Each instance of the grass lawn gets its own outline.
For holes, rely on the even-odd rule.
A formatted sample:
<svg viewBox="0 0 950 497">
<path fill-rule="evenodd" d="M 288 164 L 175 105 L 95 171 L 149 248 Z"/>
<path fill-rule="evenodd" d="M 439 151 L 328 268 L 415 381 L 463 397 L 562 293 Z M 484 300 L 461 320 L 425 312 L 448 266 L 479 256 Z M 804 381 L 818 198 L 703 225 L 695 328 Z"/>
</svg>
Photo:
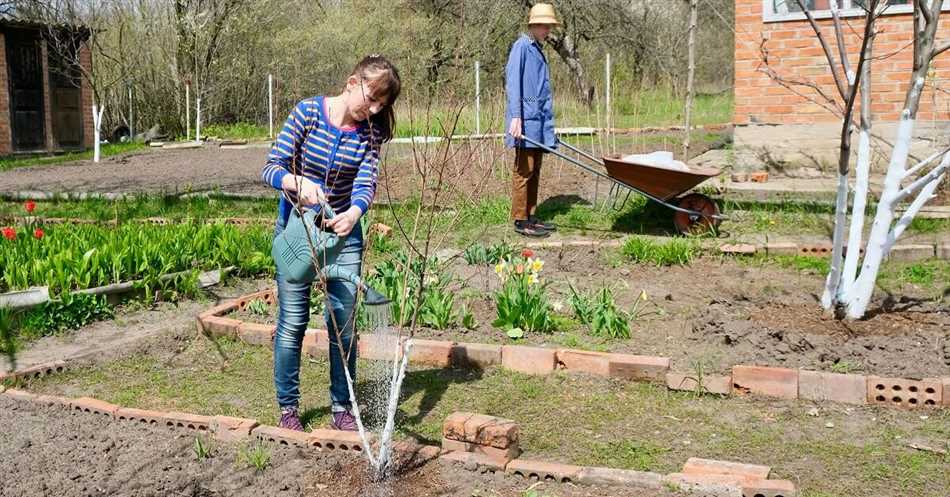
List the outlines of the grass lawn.
<svg viewBox="0 0 950 497">
<path fill-rule="evenodd" d="M 667 391 L 665 387 L 559 373 L 539 378 L 496 369 L 484 370 L 416 369 L 407 376 L 397 423 L 401 434 L 417 436 L 438 444 L 443 419 L 453 411 L 468 410 L 512 418 L 521 423 L 525 456 L 545 460 L 675 473 L 689 456 L 697 456 L 772 465 L 773 477 L 792 479 L 805 497 L 888 496 L 938 496 L 950 486 L 950 457 L 907 447 L 910 442 L 937 447 L 950 438 L 950 413 L 946 410 L 907 411 L 826 404 L 820 407 L 816 417 L 810 403 L 714 397 Z M 88 395 L 125 406 L 258 418 L 262 423 L 276 424 L 278 415 L 273 397 L 271 350 L 225 340 L 214 342 L 199 336 L 164 345 L 155 351 L 42 379 L 26 386 L 33 391 L 74 396 Z M 324 360 L 304 360 L 301 377 L 303 418 L 310 428 L 325 426 L 329 422 L 327 400 L 328 365 Z"/>
</svg>

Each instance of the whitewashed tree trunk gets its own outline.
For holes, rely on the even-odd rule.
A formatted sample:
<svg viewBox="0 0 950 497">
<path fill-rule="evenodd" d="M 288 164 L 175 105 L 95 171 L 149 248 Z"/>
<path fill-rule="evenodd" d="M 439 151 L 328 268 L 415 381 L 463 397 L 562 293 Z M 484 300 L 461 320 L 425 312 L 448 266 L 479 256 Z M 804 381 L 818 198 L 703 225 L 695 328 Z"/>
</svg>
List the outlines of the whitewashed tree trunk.
<svg viewBox="0 0 950 497">
<path fill-rule="evenodd" d="M 200 144 L 201 140 L 201 99 L 199 96 L 196 100 L 196 134 L 195 141 Z"/>
<path fill-rule="evenodd" d="M 92 112 L 94 124 L 94 154 L 93 159 L 94 163 L 100 162 L 101 125 L 104 106 L 100 108 L 93 102 L 92 108 Z"/>
<path fill-rule="evenodd" d="M 688 63 L 687 86 L 687 94 L 684 115 L 685 113 L 683 152 L 684 161 L 688 161 L 689 157 L 691 122 L 691 112 L 693 103 L 695 64 L 695 35 L 697 23 L 698 0 L 690 0 L 690 16 L 688 32 Z"/>
<path fill-rule="evenodd" d="M 861 77 L 861 112 L 859 140 L 851 221 L 847 249 L 841 283 L 838 289 L 838 302 L 847 302 L 855 281 L 861 256 L 861 248 L 863 244 L 863 230 L 867 205 L 867 196 L 869 192 L 869 181 L 871 156 L 870 137 L 872 119 L 870 107 L 871 103 L 871 82 L 872 44 L 868 44 L 865 53 L 865 59 Z"/>
</svg>

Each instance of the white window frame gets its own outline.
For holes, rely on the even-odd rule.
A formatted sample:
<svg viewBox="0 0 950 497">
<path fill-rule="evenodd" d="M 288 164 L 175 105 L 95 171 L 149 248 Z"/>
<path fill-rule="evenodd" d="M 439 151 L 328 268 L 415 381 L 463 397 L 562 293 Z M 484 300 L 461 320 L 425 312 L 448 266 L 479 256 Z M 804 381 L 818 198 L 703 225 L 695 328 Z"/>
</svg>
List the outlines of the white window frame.
<svg viewBox="0 0 950 497">
<path fill-rule="evenodd" d="M 774 11 L 775 0 L 763 0 L 763 21 L 764 23 L 806 20 L 807 16 L 802 12 L 778 13 Z M 852 0 L 842 0 L 842 7 L 839 8 L 839 14 L 841 18 L 854 17 L 861 17 L 865 16 L 865 11 L 859 7 L 852 7 Z M 913 12 L 913 3 L 905 5 L 896 5 L 890 6 L 884 11 L 885 15 L 907 14 Z M 819 10 L 813 11 L 812 14 L 815 19 L 828 19 L 832 17 L 830 9 Z M 950 10 L 950 1 L 944 0 L 943 10 Z M 786 0 L 786 2 L 792 3 L 796 0 Z"/>
</svg>

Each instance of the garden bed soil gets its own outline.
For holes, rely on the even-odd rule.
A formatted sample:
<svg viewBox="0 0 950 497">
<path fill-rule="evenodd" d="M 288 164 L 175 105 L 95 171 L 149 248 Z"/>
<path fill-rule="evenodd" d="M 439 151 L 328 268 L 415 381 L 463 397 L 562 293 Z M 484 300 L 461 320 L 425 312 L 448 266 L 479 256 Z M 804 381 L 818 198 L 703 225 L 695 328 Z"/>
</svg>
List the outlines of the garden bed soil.
<svg viewBox="0 0 950 497">
<path fill-rule="evenodd" d="M 54 494 L 61 497 L 98 495 L 125 496 L 173 495 L 187 497 L 242 496 L 302 496 L 324 495 L 345 496 L 414 497 L 431 496 L 464 497 L 485 493 L 508 497 L 520 496 L 532 482 L 501 475 L 481 475 L 434 461 L 421 465 L 404 465 L 387 484 L 372 483 L 367 476 L 366 463 L 356 455 L 308 451 L 281 446 L 264 445 L 271 456 L 269 467 L 260 473 L 239 456 L 246 446 L 207 440 L 207 434 L 201 436 L 212 446 L 212 457 L 199 461 L 194 452 L 195 434 L 191 432 L 109 420 L 99 415 L 69 412 L 60 407 L 23 403 L 0 396 L 0 463 L 4 473 L 0 496 L 33 497 Z M 539 491 L 565 497 L 625 495 L 651 497 L 647 492 L 618 488 L 581 487 L 567 484 L 545 483 L 537 487 Z"/>
<path fill-rule="evenodd" d="M 451 268 L 456 277 L 456 306 L 465 303 L 479 323 L 474 331 L 456 327 L 446 330 L 419 329 L 416 337 L 455 341 L 564 347 L 671 357 L 674 370 L 693 371 L 701 364 L 706 372 L 725 371 L 738 364 L 779 366 L 842 372 L 856 372 L 895 377 L 921 378 L 950 375 L 950 311 L 945 298 L 941 302 L 912 285 L 904 285 L 898 298 L 876 295 L 866 319 L 858 321 L 841 321 L 824 314 L 818 301 L 825 276 L 771 265 L 708 257 L 699 258 L 687 266 L 657 267 L 643 264 L 621 263 L 613 268 L 607 259 L 616 260 L 617 248 L 567 248 L 536 251 L 546 262 L 541 277 L 548 283 L 551 304 L 561 306 L 563 316 L 571 315 L 569 282 L 581 290 L 595 290 L 610 284 L 620 308 L 629 310 L 643 290 L 649 300 L 640 306 L 644 314 L 631 324 L 631 338 L 609 340 L 591 336 L 587 327 L 573 322 L 569 329 L 551 334 L 530 333 L 516 342 L 491 325 L 497 314 L 491 296 L 500 283 L 492 268 L 471 266 L 457 258 Z M 257 316 L 247 311 L 236 317 L 258 322 L 274 323 L 273 308 L 268 316 Z M 324 327 L 321 313 L 313 313 L 311 326 Z"/>
</svg>

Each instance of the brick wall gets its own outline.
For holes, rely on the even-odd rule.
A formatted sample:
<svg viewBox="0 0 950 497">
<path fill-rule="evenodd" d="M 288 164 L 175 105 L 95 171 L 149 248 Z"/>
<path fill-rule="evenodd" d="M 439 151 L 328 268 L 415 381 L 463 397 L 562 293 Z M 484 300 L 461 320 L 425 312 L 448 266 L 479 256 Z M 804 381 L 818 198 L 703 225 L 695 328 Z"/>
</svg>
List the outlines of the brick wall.
<svg viewBox="0 0 950 497">
<path fill-rule="evenodd" d="M 775 124 L 799 124 L 839 121 L 830 111 L 778 84 L 762 71 L 763 62 L 760 46 L 768 50 L 769 66 L 783 78 L 806 80 L 816 83 L 829 95 L 837 95 L 832 76 L 820 45 L 808 20 L 763 23 L 763 0 L 736 0 L 735 95 L 734 122 L 738 125 L 762 123 Z M 876 121 L 894 121 L 898 119 L 909 83 L 909 72 L 912 66 L 912 14 L 895 14 L 882 17 L 877 26 L 884 31 L 878 36 L 874 46 L 874 56 L 894 55 L 872 62 L 872 118 Z M 926 90 L 922 98 L 917 118 L 922 121 L 944 121 L 950 119 L 950 94 Z M 863 29 L 863 17 L 845 18 L 845 43 L 851 50 L 852 67 L 856 68 Z M 937 85 L 950 77 L 950 51 L 934 60 L 932 79 Z M 831 19 L 818 21 L 833 51 L 837 54 Z M 937 39 L 950 39 L 950 22 L 941 21 Z M 816 92 L 810 88 L 797 87 L 805 96 L 815 96 Z M 950 12 L 944 12 L 942 16 L 950 16 Z"/>
<path fill-rule="evenodd" d="M 0 156 L 12 153 L 12 140 L 10 116 L 10 108 L 7 71 L 6 54 L 5 47 L 6 47 L 4 34 L 0 32 Z"/>
<path fill-rule="evenodd" d="M 83 135 L 83 142 L 84 146 L 89 148 L 93 147 L 94 135 L 94 124 L 91 107 L 93 102 L 93 94 L 87 78 L 83 77 L 81 85 L 81 96 Z M 87 47 L 83 45 L 80 50 L 80 61 L 82 66 L 88 71 L 92 66 L 92 60 L 91 53 Z"/>
</svg>

